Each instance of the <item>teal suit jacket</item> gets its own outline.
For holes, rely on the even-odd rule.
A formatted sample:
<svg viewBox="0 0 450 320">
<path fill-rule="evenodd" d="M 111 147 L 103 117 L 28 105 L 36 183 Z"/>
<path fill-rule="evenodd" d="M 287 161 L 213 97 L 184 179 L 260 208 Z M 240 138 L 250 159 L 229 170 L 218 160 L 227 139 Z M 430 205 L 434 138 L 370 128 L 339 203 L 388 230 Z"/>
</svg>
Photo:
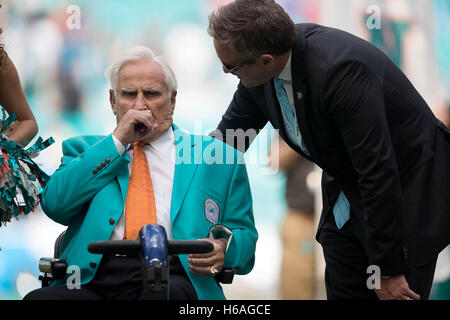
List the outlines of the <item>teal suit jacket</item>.
<svg viewBox="0 0 450 320">
<path fill-rule="evenodd" d="M 191 135 L 179 129 L 174 125 L 176 152 L 176 159 L 171 208 L 172 235 L 174 240 L 190 240 L 207 238 L 211 227 L 215 224 L 223 224 L 233 231 L 225 257 L 224 268 L 235 268 L 237 274 L 247 274 L 253 269 L 256 243 L 258 236 L 254 223 L 251 194 L 247 173 L 242 154 L 223 143 L 210 137 Z M 42 206 L 45 213 L 53 220 L 68 227 L 61 246 L 61 259 L 66 260 L 69 266 L 78 266 L 81 270 L 81 285 L 89 283 L 95 274 L 100 263 L 102 255 L 88 253 L 87 247 L 90 242 L 109 240 L 115 226 L 122 214 L 127 193 L 129 176 L 128 164 L 130 160 L 127 154 L 119 155 L 111 136 L 86 136 L 73 138 L 63 142 L 63 156 L 61 166 L 51 177 L 43 193 Z M 180 260 L 194 287 L 199 299 L 225 299 L 222 289 L 212 277 L 202 277 L 190 273 L 186 255 L 180 255 Z M 208 215 L 205 206 L 208 199 L 214 200 L 219 209 L 217 222 Z M 66 285 L 68 274 L 65 280 L 57 281 L 53 285 Z"/>
</svg>

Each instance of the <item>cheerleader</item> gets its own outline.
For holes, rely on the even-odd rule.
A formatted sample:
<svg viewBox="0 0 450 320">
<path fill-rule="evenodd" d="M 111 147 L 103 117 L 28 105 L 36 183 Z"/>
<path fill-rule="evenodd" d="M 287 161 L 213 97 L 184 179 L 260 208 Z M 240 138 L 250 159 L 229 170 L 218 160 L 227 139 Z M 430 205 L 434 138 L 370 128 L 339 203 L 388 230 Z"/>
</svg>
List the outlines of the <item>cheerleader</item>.
<svg viewBox="0 0 450 320">
<path fill-rule="evenodd" d="M 32 147 L 24 149 L 38 133 L 38 125 L 28 103 L 20 83 L 19 76 L 14 64 L 5 51 L 3 45 L 0 45 L 0 104 L 1 108 L 0 121 L 0 228 L 8 222 L 22 214 L 27 214 L 35 209 L 40 200 L 40 194 L 48 177 L 31 159 L 54 141 L 50 139 L 44 142 L 40 137 Z"/>
</svg>

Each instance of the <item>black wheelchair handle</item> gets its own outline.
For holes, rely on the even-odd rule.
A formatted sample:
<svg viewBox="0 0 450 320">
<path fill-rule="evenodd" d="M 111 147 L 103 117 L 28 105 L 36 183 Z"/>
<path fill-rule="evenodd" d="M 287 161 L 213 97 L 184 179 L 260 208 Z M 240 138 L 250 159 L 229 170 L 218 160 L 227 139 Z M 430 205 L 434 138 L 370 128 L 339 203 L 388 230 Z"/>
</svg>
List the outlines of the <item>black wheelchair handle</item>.
<svg viewBox="0 0 450 320">
<path fill-rule="evenodd" d="M 96 254 L 117 254 L 131 256 L 138 256 L 140 249 L 140 240 L 112 240 L 110 241 L 104 241 L 94 242 L 88 245 L 88 252 Z M 190 254 L 207 253 L 213 251 L 214 247 L 212 243 L 205 241 L 177 240 L 167 240 L 168 250 L 168 254 Z"/>
<path fill-rule="evenodd" d="M 140 240 L 114 240 L 110 241 L 101 241 L 90 243 L 88 246 L 88 252 L 96 254 L 118 254 L 123 255 L 136 256 L 139 254 L 140 244 Z"/>
<path fill-rule="evenodd" d="M 199 254 L 212 252 L 215 249 L 212 243 L 205 241 L 172 240 L 168 240 L 168 254 Z"/>
</svg>

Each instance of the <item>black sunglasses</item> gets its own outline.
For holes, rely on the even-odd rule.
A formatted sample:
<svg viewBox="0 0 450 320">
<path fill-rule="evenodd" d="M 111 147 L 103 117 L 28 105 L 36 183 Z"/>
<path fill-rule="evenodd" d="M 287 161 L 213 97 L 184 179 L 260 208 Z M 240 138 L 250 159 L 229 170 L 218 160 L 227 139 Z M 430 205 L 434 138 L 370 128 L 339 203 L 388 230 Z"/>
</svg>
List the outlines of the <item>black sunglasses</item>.
<svg viewBox="0 0 450 320">
<path fill-rule="evenodd" d="M 225 73 L 229 73 L 234 74 L 236 72 L 245 65 L 248 64 L 255 62 L 252 60 L 248 60 L 234 67 L 229 66 L 222 63 Z"/>
</svg>

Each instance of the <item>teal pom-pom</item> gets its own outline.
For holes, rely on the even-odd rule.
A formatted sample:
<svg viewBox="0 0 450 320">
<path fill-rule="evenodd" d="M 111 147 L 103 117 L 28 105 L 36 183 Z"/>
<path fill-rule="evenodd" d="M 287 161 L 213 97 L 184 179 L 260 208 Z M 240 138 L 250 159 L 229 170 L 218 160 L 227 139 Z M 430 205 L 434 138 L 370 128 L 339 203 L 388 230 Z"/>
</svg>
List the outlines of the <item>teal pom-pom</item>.
<svg viewBox="0 0 450 320">
<path fill-rule="evenodd" d="M 53 137 L 44 141 L 40 137 L 31 147 L 26 150 L 20 145 L 12 141 L 8 140 L 5 134 L 11 124 L 17 117 L 13 114 L 5 119 L 5 113 L 3 109 L 3 120 L 0 121 L 0 223 L 0 227 L 11 221 L 12 218 L 17 218 L 22 214 L 26 215 L 33 211 L 39 204 L 40 200 L 40 196 L 49 178 L 47 174 L 41 170 L 37 164 L 31 159 L 38 155 L 38 153 L 54 143 Z"/>
</svg>

